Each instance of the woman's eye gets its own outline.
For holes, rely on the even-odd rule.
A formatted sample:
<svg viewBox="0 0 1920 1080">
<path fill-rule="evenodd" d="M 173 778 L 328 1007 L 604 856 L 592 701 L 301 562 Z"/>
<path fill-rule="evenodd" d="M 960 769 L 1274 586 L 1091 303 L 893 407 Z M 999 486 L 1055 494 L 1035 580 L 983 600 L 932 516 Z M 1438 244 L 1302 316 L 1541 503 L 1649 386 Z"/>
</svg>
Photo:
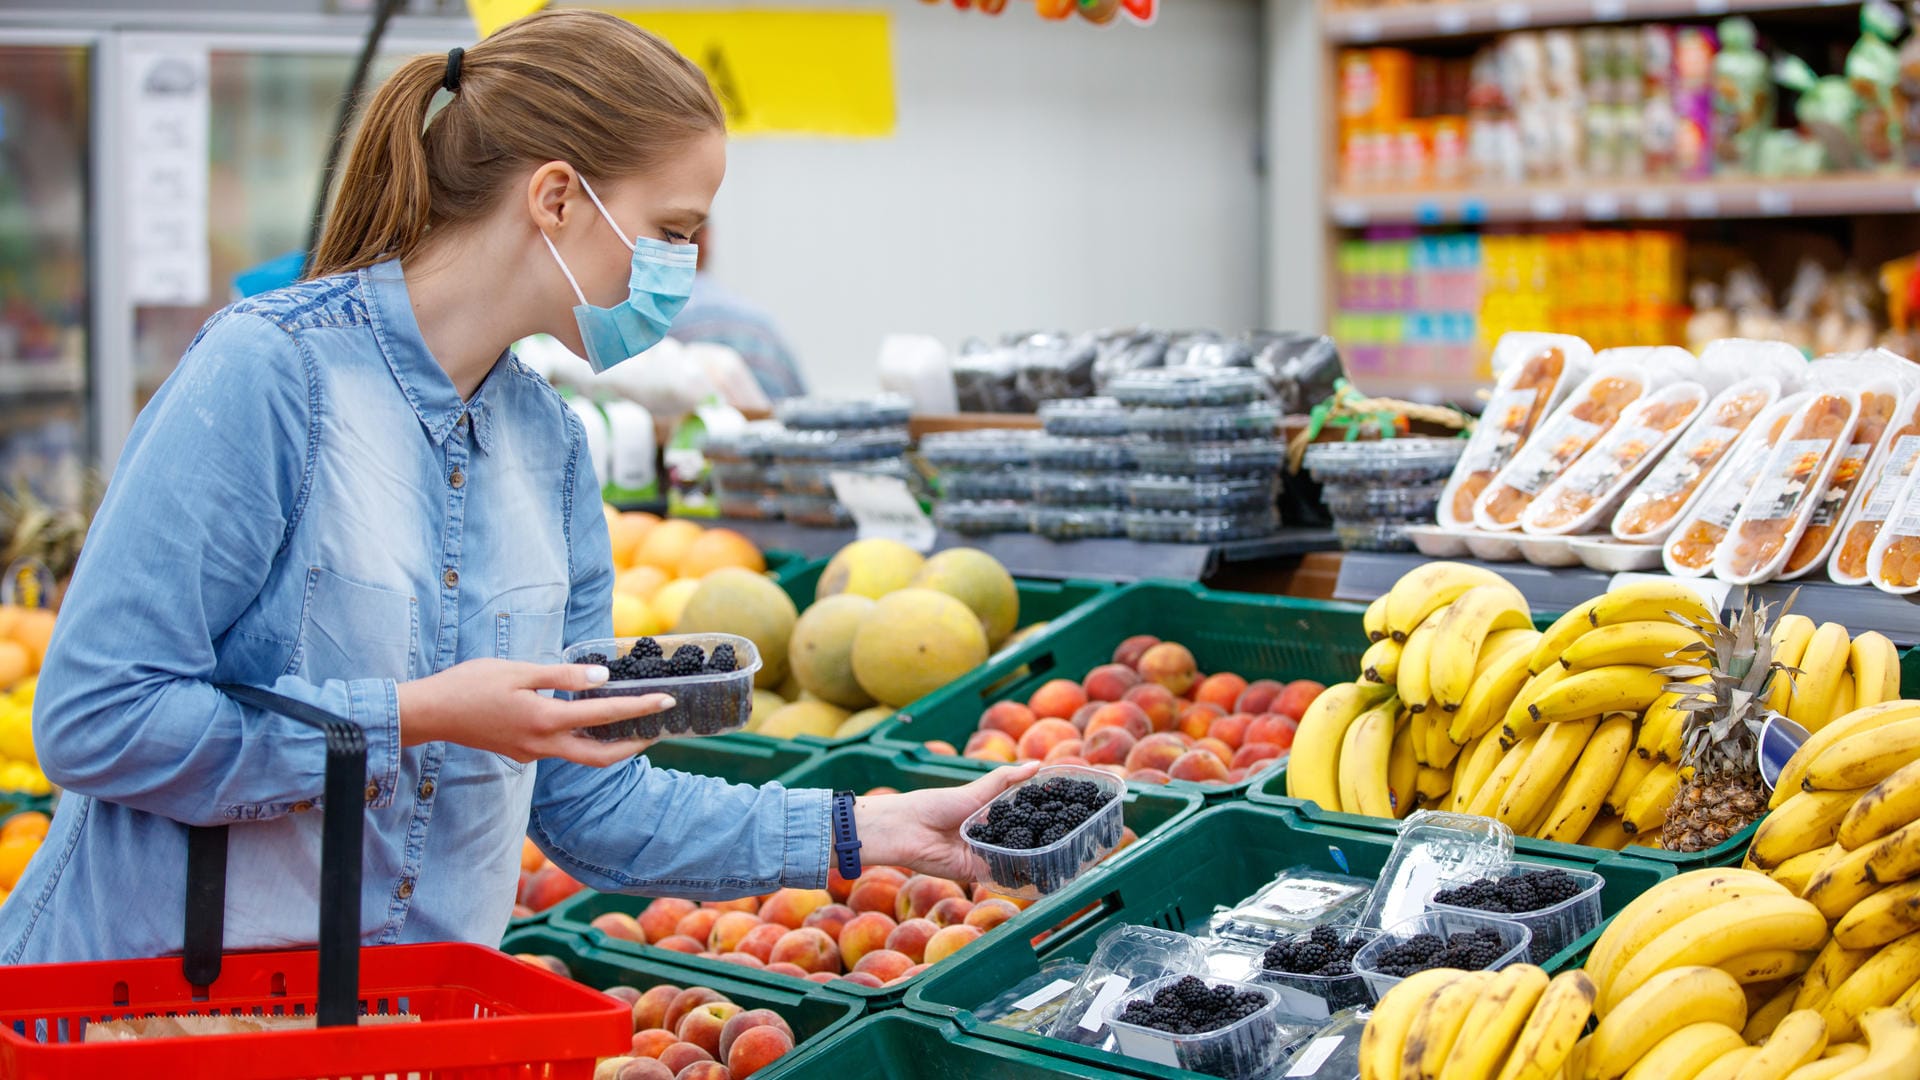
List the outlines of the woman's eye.
<svg viewBox="0 0 1920 1080">
<path fill-rule="evenodd" d="M 690 242 L 690 235 L 677 232 L 670 230 L 662 230 L 667 241 L 674 244 L 682 244 Z"/>
</svg>

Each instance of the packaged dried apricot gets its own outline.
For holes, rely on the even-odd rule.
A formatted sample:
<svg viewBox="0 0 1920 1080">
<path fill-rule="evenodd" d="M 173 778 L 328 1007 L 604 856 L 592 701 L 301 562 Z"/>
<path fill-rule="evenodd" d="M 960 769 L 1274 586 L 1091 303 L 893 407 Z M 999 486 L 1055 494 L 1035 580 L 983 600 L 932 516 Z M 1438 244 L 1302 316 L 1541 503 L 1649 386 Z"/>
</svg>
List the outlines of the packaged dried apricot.
<svg viewBox="0 0 1920 1080">
<path fill-rule="evenodd" d="M 1748 493 L 1759 476 L 1775 445 L 1782 439 L 1790 421 L 1809 395 L 1795 394 L 1769 406 L 1751 426 L 1751 431 L 1736 444 L 1722 468 L 1717 472 L 1695 504 L 1666 539 L 1663 549 L 1663 564 L 1671 575 L 1697 578 L 1711 572 L 1718 547 L 1739 514 Z"/>
<path fill-rule="evenodd" d="M 1750 430 L 1755 418 L 1780 398 L 1781 382 L 1769 374 L 1741 380 L 1717 395 L 1698 419 L 1685 430 L 1628 496 L 1612 520 L 1612 534 L 1624 542 L 1658 544 L 1690 510 Z"/>
<path fill-rule="evenodd" d="M 1814 513 L 1841 460 L 1845 457 L 1859 419 L 1861 395 L 1855 390 L 1816 389 L 1787 426 L 1786 434 L 1774 447 L 1714 558 L 1714 576 L 1734 584 L 1748 584 L 1768 580 L 1780 571 Z"/>
<path fill-rule="evenodd" d="M 1890 431 L 1885 441 L 1885 449 L 1877 465 L 1872 465 L 1842 529 L 1842 539 L 1828 557 L 1828 575 L 1836 583 L 1854 585 L 1867 583 L 1869 555 L 1884 523 L 1893 511 L 1907 479 L 1920 459 L 1920 395 L 1913 395 L 1903 413 L 1905 424 Z"/>
<path fill-rule="evenodd" d="M 1920 470 L 1915 470 L 1905 480 L 1890 515 L 1873 543 L 1868 559 L 1868 579 L 1882 591 L 1902 595 L 1920 592 Z"/>
<path fill-rule="evenodd" d="M 1701 412 L 1708 396 L 1705 386 L 1693 381 L 1681 381 L 1641 398 L 1626 408 L 1618 423 L 1533 501 L 1521 515 L 1522 529 L 1533 535 L 1561 535 L 1585 531 L 1604 518 L 1611 506 Z"/>
<path fill-rule="evenodd" d="M 1522 514 L 1533 500 L 1615 426 L 1626 410 L 1649 390 L 1650 374 L 1635 364 L 1609 365 L 1590 376 L 1561 403 L 1506 466 L 1495 477 L 1474 504 L 1474 522 L 1479 528 L 1494 531 L 1516 528 Z"/>
<path fill-rule="evenodd" d="M 1502 336 L 1494 347 L 1493 364 L 1498 374 L 1492 394 L 1442 496 L 1437 515 L 1440 524 L 1456 528 L 1471 528 L 1474 523 L 1473 505 L 1503 467 L 1508 464 L 1593 358 L 1592 348 L 1579 338 L 1566 335 L 1531 333 L 1509 333 Z"/>
<path fill-rule="evenodd" d="M 1896 417 L 1901 414 L 1903 402 L 1900 387 L 1891 378 L 1861 389 L 1859 418 L 1851 440 L 1807 524 L 1778 576 L 1782 580 L 1796 579 L 1824 564 L 1862 488 L 1865 478 L 1879 467 Z"/>
</svg>

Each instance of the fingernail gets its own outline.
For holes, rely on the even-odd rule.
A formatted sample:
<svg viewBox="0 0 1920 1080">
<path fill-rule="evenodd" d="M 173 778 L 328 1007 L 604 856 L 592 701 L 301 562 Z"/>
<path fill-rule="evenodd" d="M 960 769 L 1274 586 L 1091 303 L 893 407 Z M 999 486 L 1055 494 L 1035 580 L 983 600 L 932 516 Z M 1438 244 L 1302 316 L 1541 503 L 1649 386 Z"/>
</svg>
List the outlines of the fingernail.
<svg viewBox="0 0 1920 1080">
<path fill-rule="evenodd" d="M 673 708 L 677 706 L 677 700 L 669 695 L 659 695 L 660 707 L 662 711 Z"/>
<path fill-rule="evenodd" d="M 587 682 L 591 685 L 599 685 L 607 682 L 610 677 L 609 669 L 602 665 L 584 665 L 585 669 Z"/>
</svg>

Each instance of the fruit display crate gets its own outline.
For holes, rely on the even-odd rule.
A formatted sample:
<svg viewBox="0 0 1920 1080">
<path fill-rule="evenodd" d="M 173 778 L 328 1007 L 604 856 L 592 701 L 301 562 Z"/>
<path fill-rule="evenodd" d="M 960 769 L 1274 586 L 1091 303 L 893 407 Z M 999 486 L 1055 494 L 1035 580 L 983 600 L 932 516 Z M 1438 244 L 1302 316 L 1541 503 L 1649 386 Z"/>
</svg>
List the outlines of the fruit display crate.
<svg viewBox="0 0 1920 1080">
<path fill-rule="evenodd" d="M 1724 843 L 1700 852 L 1689 853 L 1673 852 L 1639 846 L 1629 846 L 1616 854 L 1605 849 L 1515 836 L 1515 849 L 1519 854 L 1546 859 L 1591 859 L 1597 854 L 1615 854 L 1634 860 L 1671 867 L 1676 872 L 1704 868 L 1739 865 L 1764 816 Z M 1285 764 L 1260 778 L 1248 793 L 1249 800 L 1258 804 L 1295 809 L 1309 819 L 1327 824 L 1388 834 L 1395 834 L 1401 822 L 1397 820 L 1325 810 L 1316 803 L 1286 796 Z"/>
<path fill-rule="evenodd" d="M 1187 646 L 1204 673 L 1234 672 L 1247 679 L 1310 679 L 1329 684 L 1353 678 L 1367 642 L 1360 605 L 1216 590 L 1192 583 L 1154 580 L 1136 583 L 1103 596 L 965 678 L 903 710 L 876 730 L 873 743 L 931 757 L 924 744 L 933 739 L 963 747 L 987 707 L 1002 700 L 1025 700 L 1040 686 L 1052 678 L 1081 679 L 1092 669 L 1110 662 L 1116 646 L 1130 636 L 1148 634 Z M 1238 797 L 1265 773 L 1240 784 L 1203 786 L 1176 781 L 1173 786 L 1203 793 L 1210 801 Z M 962 764 L 983 769 L 992 763 L 959 759 Z"/>
<path fill-rule="evenodd" d="M 1087 962 L 1103 934 L 1120 925 L 1146 925 L 1180 932 L 1201 933 L 1217 907 L 1239 904 L 1287 869 L 1303 869 L 1377 879 L 1393 846 L 1393 836 L 1314 820 L 1291 809 L 1242 803 L 1212 806 L 1163 834 L 1152 845 L 1137 845 L 1083 879 L 1049 905 L 1049 911 L 1068 915 L 1037 943 L 1031 932 L 983 941 L 968 963 L 929 972 L 907 996 L 909 1009 L 955 1022 L 969 1034 L 1086 1064 L 1151 1077 L 1186 1077 L 1190 1074 L 1068 1042 L 1017 1031 L 979 1019 L 972 1010 L 1040 971 L 1044 963 L 1059 959 Z M 1674 873 L 1671 866 L 1569 848 L 1566 857 L 1527 855 L 1526 863 L 1592 871 L 1606 879 L 1601 893 L 1603 918 L 1610 918 L 1639 894 Z M 1601 929 L 1596 928 L 1542 964 L 1550 971 L 1562 970 L 1588 948 Z"/>
<path fill-rule="evenodd" d="M 751 1075 L 769 1080 L 802 1075 L 804 1061 L 812 1047 L 829 1043 L 859 1020 L 864 1008 L 851 999 L 824 997 L 784 988 L 761 985 L 734 978 L 729 971 L 708 974 L 692 972 L 646 958 L 596 949 L 575 936 L 548 928 L 534 928 L 509 935 L 501 949 L 509 953 L 553 956 L 565 964 L 572 979 L 601 990 L 622 984 L 644 991 L 655 985 L 669 984 L 685 988 L 708 986 L 744 1009 L 769 1009 L 781 1015 L 795 1035 L 795 1049 Z"/>
<path fill-rule="evenodd" d="M 868 1017 L 828 1039 L 808 1047 L 782 1075 L 795 1080 L 898 1080 L 904 1076 L 944 1080 L 1044 1080 L 1051 1077 L 1105 1078 L 1133 1075 L 1055 1058 L 955 1031 L 951 1024 L 908 1012 L 897 1011 Z"/>
<path fill-rule="evenodd" d="M 556 932 L 571 934 L 607 952 L 647 958 L 703 973 L 714 973 L 802 992 L 815 992 L 858 999 L 875 1008 L 898 1004 L 911 988 L 941 968 L 894 985 L 874 989 L 847 982 L 807 988 L 788 977 L 618 939 L 591 925 L 596 918 L 614 912 L 638 917 L 652 901 L 643 897 L 584 891 L 555 906 L 549 924 Z M 980 777 L 979 772 L 939 761 L 926 763 L 899 752 L 870 746 L 851 747 L 826 755 L 784 778 L 789 786 L 865 792 L 879 785 L 905 791 L 962 785 Z M 1134 788 L 1125 793 L 1124 821 L 1139 837 L 1133 848 L 1154 840 L 1200 810 L 1200 799 L 1188 793 L 1152 788 Z M 1042 904 L 1038 903 L 982 941 L 1030 933 Z M 958 960 L 975 955 L 976 942 Z"/>
<path fill-rule="evenodd" d="M 790 773 L 808 766 L 824 753 L 822 749 L 788 740 L 759 738 L 752 741 L 731 741 L 726 735 L 700 738 L 663 739 L 647 748 L 643 755 L 653 766 L 694 774 L 716 777 L 737 783 L 759 785 L 783 779 Z"/>
<path fill-rule="evenodd" d="M 780 549 L 773 549 L 763 552 L 767 574 L 776 582 L 784 586 L 796 577 L 812 572 L 817 573 L 816 564 L 823 568 L 825 560 L 819 560 L 800 552 Z"/>
</svg>

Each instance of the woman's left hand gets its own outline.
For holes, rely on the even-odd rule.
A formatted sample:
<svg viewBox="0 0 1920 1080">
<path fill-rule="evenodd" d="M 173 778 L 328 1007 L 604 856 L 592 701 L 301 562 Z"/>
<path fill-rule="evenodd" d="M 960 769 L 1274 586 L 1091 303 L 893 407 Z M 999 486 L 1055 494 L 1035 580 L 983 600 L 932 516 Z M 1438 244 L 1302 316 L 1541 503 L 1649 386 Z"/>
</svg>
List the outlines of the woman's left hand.
<svg viewBox="0 0 1920 1080">
<path fill-rule="evenodd" d="M 980 879 L 986 866 L 974 855 L 959 830 L 967 818 L 1010 787 L 1033 777 L 1039 768 L 1038 762 L 1001 768 L 961 787 L 926 789 L 909 793 L 859 797 L 855 805 L 856 826 L 862 845 L 860 855 L 864 866 L 903 866 L 919 872 L 964 882 Z"/>
</svg>

